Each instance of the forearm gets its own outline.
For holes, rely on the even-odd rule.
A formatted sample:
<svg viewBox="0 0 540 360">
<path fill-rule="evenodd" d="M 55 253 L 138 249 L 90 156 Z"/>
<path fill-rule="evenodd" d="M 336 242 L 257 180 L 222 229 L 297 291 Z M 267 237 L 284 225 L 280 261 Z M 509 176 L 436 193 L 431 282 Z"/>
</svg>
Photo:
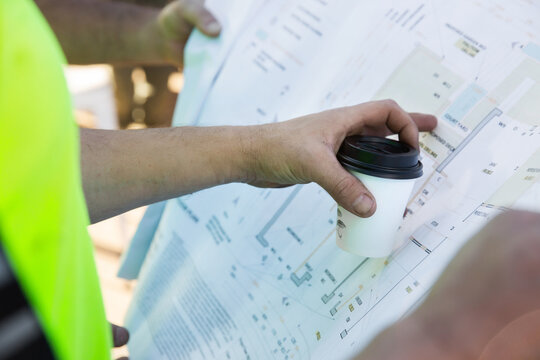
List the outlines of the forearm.
<svg viewBox="0 0 540 360">
<path fill-rule="evenodd" d="M 81 130 L 81 165 L 84 191 L 91 220 L 93 223 L 143 205 L 175 197 L 213 186 L 231 182 L 248 182 L 248 171 L 252 157 L 249 148 L 249 143 L 254 127 L 209 127 L 205 128 L 181 127 L 162 129 L 118 131 L 96 130 Z"/>
<path fill-rule="evenodd" d="M 369 217 L 375 210 L 373 197 L 360 181 L 342 167 L 336 157 L 336 153 L 345 137 L 362 133 L 364 125 L 379 134 L 397 131 L 401 139 L 414 147 L 418 147 L 418 128 L 428 130 L 433 128 L 436 122 L 435 118 L 420 114 L 412 116 L 403 111 L 394 101 L 378 101 L 305 116 L 285 122 L 243 127 L 213 127 L 199 128 L 191 127 L 130 131 L 81 130 L 81 164 L 84 190 L 91 219 L 95 222 L 139 206 L 193 192 L 205 188 L 230 182 L 247 182 L 255 186 L 276 187 L 315 182 L 322 186 L 338 203 L 359 216 Z M 363 206 L 367 199 L 369 207 Z M 365 200 L 359 204 L 358 199 Z"/>
<path fill-rule="evenodd" d="M 37 4 L 50 24 L 59 40 L 69 63 L 76 64 L 109 63 L 141 63 L 156 64 L 165 63 L 164 45 L 152 40 L 154 32 L 159 31 L 154 21 L 159 13 L 159 9 L 114 1 L 115 2 L 92 0 L 35 0 Z"/>
</svg>

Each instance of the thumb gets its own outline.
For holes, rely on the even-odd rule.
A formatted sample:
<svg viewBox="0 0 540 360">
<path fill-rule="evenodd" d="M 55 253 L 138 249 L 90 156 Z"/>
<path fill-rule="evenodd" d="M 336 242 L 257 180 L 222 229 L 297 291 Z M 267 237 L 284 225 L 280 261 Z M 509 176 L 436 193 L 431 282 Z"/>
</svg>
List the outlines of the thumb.
<svg viewBox="0 0 540 360">
<path fill-rule="evenodd" d="M 205 8 L 204 3 L 200 0 L 183 0 L 183 15 L 184 19 L 194 26 L 204 34 L 208 36 L 215 37 L 219 35 L 221 31 L 221 26 L 216 18 Z"/>
<path fill-rule="evenodd" d="M 319 174 L 317 182 L 333 197 L 336 202 L 350 212 L 361 217 L 370 217 L 376 212 L 376 203 L 373 196 L 365 186 L 355 177 L 344 169 L 338 161 L 334 157 L 333 161 L 326 162 L 325 164 L 318 164 L 318 170 Z"/>
</svg>

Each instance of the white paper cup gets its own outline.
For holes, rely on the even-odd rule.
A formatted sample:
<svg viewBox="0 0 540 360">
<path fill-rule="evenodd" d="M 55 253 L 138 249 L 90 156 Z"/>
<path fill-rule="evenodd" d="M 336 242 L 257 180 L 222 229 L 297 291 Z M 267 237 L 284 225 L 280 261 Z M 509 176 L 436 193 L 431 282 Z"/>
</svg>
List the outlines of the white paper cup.
<svg viewBox="0 0 540 360">
<path fill-rule="evenodd" d="M 395 244 L 397 231 L 402 221 L 406 206 L 412 192 L 416 178 L 422 176 L 422 165 L 418 160 L 419 155 L 417 150 L 396 141 L 382 138 L 362 136 L 347 138 L 338 154 L 338 158 L 344 167 L 362 182 L 373 195 L 377 203 L 377 209 L 374 215 L 369 218 L 361 218 L 338 206 L 338 213 L 336 231 L 336 241 L 338 246 L 345 251 L 361 256 L 378 258 L 390 255 Z"/>
<path fill-rule="evenodd" d="M 337 231 L 337 245 L 344 250 L 361 256 L 378 258 L 389 256 L 395 243 L 396 233 L 402 221 L 407 202 L 412 192 L 415 180 L 399 180 L 380 178 L 350 171 L 368 188 L 377 201 L 377 211 L 371 218 L 361 218 L 338 206 Z"/>
</svg>

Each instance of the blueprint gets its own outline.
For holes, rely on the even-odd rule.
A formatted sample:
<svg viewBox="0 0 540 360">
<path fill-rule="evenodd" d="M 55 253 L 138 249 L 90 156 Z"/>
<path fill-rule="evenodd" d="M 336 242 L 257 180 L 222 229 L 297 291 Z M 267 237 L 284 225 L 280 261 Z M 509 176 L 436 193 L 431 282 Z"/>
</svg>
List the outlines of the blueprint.
<svg viewBox="0 0 540 360">
<path fill-rule="evenodd" d="M 138 285 L 126 322 L 131 332 L 130 357 L 135 359 L 348 359 L 359 353 L 378 333 L 419 305 L 447 264 L 468 239 L 496 215 L 511 208 L 540 210 L 540 4 L 534 1 L 468 0 L 445 1 L 289 0 L 248 1 L 208 2 L 220 9 L 226 32 L 220 40 L 209 40 L 195 33 L 186 54 L 186 90 L 181 94 L 174 121 L 176 125 L 247 125 L 281 121 L 305 114 L 377 99 L 394 98 L 408 111 L 433 113 L 440 119 L 437 129 L 420 137 L 424 175 L 415 185 L 393 254 L 385 259 L 362 258 L 342 251 L 335 245 L 336 203 L 316 183 L 275 190 L 233 184 L 217 187 L 168 201 L 148 234 Z"/>
</svg>

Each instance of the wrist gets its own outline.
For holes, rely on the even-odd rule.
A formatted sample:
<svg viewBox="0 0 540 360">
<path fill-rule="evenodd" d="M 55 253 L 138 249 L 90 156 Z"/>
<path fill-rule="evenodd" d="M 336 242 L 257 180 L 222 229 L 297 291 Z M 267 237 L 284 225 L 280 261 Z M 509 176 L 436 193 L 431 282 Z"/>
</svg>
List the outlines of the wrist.
<svg viewBox="0 0 540 360">
<path fill-rule="evenodd" d="M 235 182 L 249 182 L 256 178 L 256 168 L 258 160 L 256 145 L 257 131 L 257 127 L 253 126 L 220 126 L 218 127 L 193 128 L 194 131 L 203 131 L 201 139 L 206 145 L 203 148 L 205 153 L 204 157 L 209 160 L 207 164 L 212 171 L 215 185 L 220 185 Z"/>
<path fill-rule="evenodd" d="M 238 162 L 237 161 L 238 176 L 237 181 L 247 183 L 251 183 L 255 182 L 259 179 L 258 170 L 260 166 L 260 156 L 261 134 L 261 126 L 240 126 L 234 127 L 235 131 L 234 142 L 237 147 L 236 151 Z"/>
<path fill-rule="evenodd" d="M 275 163 L 277 160 L 272 155 L 272 151 L 275 147 L 272 143 L 272 138 L 276 133 L 271 129 L 271 125 L 256 125 L 254 126 L 246 126 L 240 127 L 240 136 L 238 137 L 239 155 L 241 159 L 241 165 L 243 177 L 241 181 L 252 185 L 266 187 L 274 183 L 272 177 L 276 175 L 275 170 L 277 167 Z"/>
</svg>

